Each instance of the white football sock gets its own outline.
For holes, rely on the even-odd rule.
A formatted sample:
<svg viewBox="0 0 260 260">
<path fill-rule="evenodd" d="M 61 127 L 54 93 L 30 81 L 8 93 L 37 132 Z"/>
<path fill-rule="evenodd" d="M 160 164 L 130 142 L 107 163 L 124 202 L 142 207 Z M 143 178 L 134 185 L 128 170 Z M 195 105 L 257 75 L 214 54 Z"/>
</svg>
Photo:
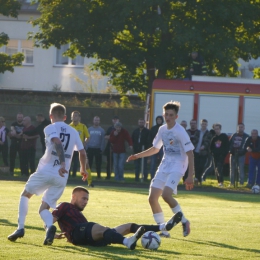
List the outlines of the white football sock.
<svg viewBox="0 0 260 260">
<path fill-rule="evenodd" d="M 45 209 L 41 211 L 40 214 L 41 217 L 47 228 L 48 228 L 53 225 L 53 217 L 50 211 L 46 209 Z"/>
<path fill-rule="evenodd" d="M 24 196 L 21 196 L 20 199 L 19 206 L 18 211 L 19 209 L 18 216 L 18 229 L 20 229 L 24 228 L 26 216 L 27 216 L 29 204 L 29 198 Z"/>
<path fill-rule="evenodd" d="M 171 209 L 174 214 L 179 213 L 177 212 L 182 212 L 183 215 L 181 221 L 183 223 L 185 223 L 187 220 L 185 217 L 179 204 L 175 207 L 173 208 L 171 208 Z"/>
<path fill-rule="evenodd" d="M 127 248 L 127 244 L 128 240 L 129 239 L 125 238 L 124 238 L 123 243 Z"/>
<path fill-rule="evenodd" d="M 165 227 L 165 221 L 163 212 L 159 212 L 161 213 L 157 213 L 153 214 L 154 219 L 156 223 L 160 225 L 159 229 L 162 230 L 163 230 L 162 233 L 167 234 L 168 234 L 168 232 L 162 229 L 166 228 Z"/>
</svg>

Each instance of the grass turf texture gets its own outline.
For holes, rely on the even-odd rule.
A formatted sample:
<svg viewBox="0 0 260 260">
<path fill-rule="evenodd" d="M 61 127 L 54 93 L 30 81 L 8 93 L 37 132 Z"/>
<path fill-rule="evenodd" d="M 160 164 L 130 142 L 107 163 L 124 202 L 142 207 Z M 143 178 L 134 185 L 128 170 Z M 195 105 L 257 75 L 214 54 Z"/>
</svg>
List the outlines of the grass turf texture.
<svg viewBox="0 0 260 260">
<path fill-rule="evenodd" d="M 38 208 L 42 197 L 35 196 L 30 199 L 29 211 L 26 221 L 26 232 L 24 238 L 11 242 L 6 239 L 17 227 L 17 211 L 20 194 L 24 186 L 24 182 L 12 181 L 0 181 L 0 217 L 1 242 L 0 259 L 110 259 L 238 259 L 260 259 L 259 238 L 259 230 L 260 226 L 259 217 L 259 207 L 260 195 L 240 193 L 198 192 L 179 191 L 177 198 L 186 216 L 191 221 L 191 234 L 185 239 L 182 235 L 182 225 L 178 225 L 172 230 L 170 239 L 163 238 L 161 245 L 157 251 L 143 249 L 139 240 L 135 251 L 130 251 L 122 245 L 114 245 L 100 248 L 75 246 L 63 240 L 55 240 L 52 246 L 42 246 L 45 234 L 42 221 L 38 214 Z M 148 190 L 139 188 L 109 187 L 96 187 L 90 190 L 90 199 L 88 205 L 83 212 L 89 221 L 93 221 L 109 227 L 114 227 L 120 224 L 130 222 L 154 224 L 150 208 L 147 201 Z M 76 185 L 68 185 L 60 201 L 69 201 L 72 188 Z M 161 200 L 166 219 L 172 216 L 170 209 Z"/>
</svg>

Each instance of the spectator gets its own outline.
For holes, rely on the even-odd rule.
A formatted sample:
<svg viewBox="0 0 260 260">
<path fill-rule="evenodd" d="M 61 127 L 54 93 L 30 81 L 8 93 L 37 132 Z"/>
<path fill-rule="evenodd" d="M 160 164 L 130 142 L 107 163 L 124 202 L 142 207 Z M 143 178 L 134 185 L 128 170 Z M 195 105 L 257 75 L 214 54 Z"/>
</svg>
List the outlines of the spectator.
<svg viewBox="0 0 260 260">
<path fill-rule="evenodd" d="M 207 128 L 208 124 L 208 122 L 206 119 L 202 119 L 201 122 L 201 128 L 199 134 L 199 139 L 194 151 L 195 174 L 194 184 L 202 184 L 202 175 L 205 169 L 205 167 L 208 157 L 210 144 L 212 136 L 210 132 Z"/>
<path fill-rule="evenodd" d="M 20 150 L 21 148 L 21 154 L 20 152 L 21 158 L 21 175 L 29 176 L 29 167 L 30 169 L 30 174 L 34 173 L 36 169 L 35 164 L 36 146 L 36 142 L 39 135 L 34 135 L 30 134 L 35 130 L 35 128 L 31 123 L 31 117 L 27 116 L 23 118 L 23 124 L 24 126 L 23 131 L 21 134 L 22 138 L 21 145 Z"/>
<path fill-rule="evenodd" d="M 211 141 L 210 150 L 213 156 L 213 160 L 215 169 L 215 173 L 218 181 L 218 185 L 223 188 L 223 180 L 224 182 L 223 173 L 223 169 L 225 158 L 228 153 L 229 149 L 229 140 L 227 135 L 223 133 L 221 133 L 221 128 L 222 128 L 221 124 L 217 123 L 214 126 L 215 135 L 212 139 Z"/>
<path fill-rule="evenodd" d="M 183 120 L 182 120 L 180 124 L 180 125 L 184 127 L 185 131 L 187 127 L 187 121 Z"/>
<path fill-rule="evenodd" d="M 124 168 L 126 151 L 125 148 L 125 141 L 127 141 L 129 145 L 130 149 L 132 149 L 132 140 L 127 130 L 125 130 L 120 122 L 116 122 L 114 126 L 115 126 L 115 130 L 112 131 L 110 135 L 110 139 L 109 139 L 112 145 L 113 157 L 114 166 L 115 178 L 116 181 L 120 181 L 124 182 Z"/>
<path fill-rule="evenodd" d="M 186 130 L 186 132 L 187 132 L 194 147 L 196 147 L 198 143 L 200 134 L 200 132 L 197 128 L 197 121 L 194 119 L 193 118 L 190 122 L 190 129 Z M 188 175 L 188 169 L 187 169 L 183 177 L 183 181 L 184 183 Z M 195 182 L 195 184 L 199 184 L 197 183 Z M 195 163 L 194 166 L 196 167 Z"/>
<path fill-rule="evenodd" d="M 158 153 L 151 156 L 150 159 L 150 169 L 151 179 L 153 179 L 155 175 L 156 169 L 158 164 L 162 162 L 161 161 L 163 157 L 163 149 L 162 147 Z M 152 143 L 155 137 L 156 136 L 159 129 L 163 124 L 164 122 L 164 120 L 162 116 L 157 116 L 156 119 L 156 125 L 155 125 L 150 129 L 149 140 L 150 146 L 152 146 Z M 159 163 L 158 161 L 159 158 Z"/>
<path fill-rule="evenodd" d="M 206 177 L 212 173 L 214 176 L 215 172 L 214 166 L 213 159 L 211 152 L 209 152 L 207 160 L 205 167 L 205 170 L 203 174 L 202 175 L 202 182 L 206 180 Z M 212 127 L 213 128 L 209 131 L 211 135 L 211 137 L 215 136 L 214 125 L 213 123 Z"/>
<path fill-rule="evenodd" d="M 51 121 L 47 119 L 42 115 L 44 114 L 37 114 L 36 116 L 36 120 L 39 124 L 36 126 L 36 130 L 40 137 L 40 141 L 42 146 L 42 153 L 44 154 L 46 149 L 45 138 L 44 132 L 44 128 L 50 124 L 51 124 Z"/>
<path fill-rule="evenodd" d="M 254 184 L 255 186 L 255 182 L 258 185 L 260 185 L 260 138 L 258 134 L 258 130 L 254 129 L 251 132 L 251 136 L 247 138 L 246 142 L 244 146 L 244 149 L 250 153 L 249 156 L 249 169 L 248 182 L 247 187 L 251 189 Z M 256 167 L 257 169 L 257 178 L 256 175 Z"/>
<path fill-rule="evenodd" d="M 133 148 L 134 153 L 139 153 L 149 148 L 149 132 L 150 132 L 145 126 L 145 120 L 141 118 L 138 121 L 138 128 L 134 130 L 132 134 Z M 139 181 L 140 171 L 142 159 L 138 159 L 134 161 L 135 167 L 135 181 Z M 146 181 L 148 176 L 147 169 L 147 158 L 144 158 L 143 169 L 143 177 L 144 181 Z"/>
<path fill-rule="evenodd" d="M 109 140 L 111 132 L 114 130 L 115 130 L 114 125 L 115 123 L 119 122 L 119 118 L 118 116 L 114 116 L 112 119 L 112 126 L 110 126 L 107 130 L 105 136 L 106 141 L 107 139 L 107 144 L 104 153 L 105 154 L 107 159 L 106 170 L 107 175 L 106 179 L 109 180 L 111 176 L 111 171 L 113 164 L 113 157 L 111 144 Z"/>
<path fill-rule="evenodd" d="M 186 79 L 187 77 L 190 81 L 192 79 L 192 75 L 207 75 L 207 68 L 205 64 L 205 62 L 202 56 L 199 55 L 198 51 L 193 51 L 190 56 L 191 61 L 190 62 L 190 66 L 186 73 Z"/>
<path fill-rule="evenodd" d="M 105 142 L 105 138 L 104 140 L 105 133 L 104 129 L 100 127 L 100 118 L 96 115 L 93 120 L 93 126 L 89 128 L 90 138 L 89 136 L 88 142 L 86 148 L 87 148 L 87 152 L 89 163 L 90 168 L 92 169 L 93 160 L 95 157 L 96 168 L 97 174 L 97 178 L 100 180 L 101 176 L 102 154 L 104 150 Z"/>
<path fill-rule="evenodd" d="M 21 162 L 20 149 L 22 137 L 20 134 L 22 133 L 24 127 L 22 121 L 23 123 L 23 114 L 19 112 L 16 117 L 16 121 L 15 122 L 11 124 L 11 131 L 9 132 L 9 136 L 11 140 L 9 156 L 10 158 L 10 174 L 13 175 L 15 166 L 15 160 L 18 152 L 19 158 L 19 162 L 20 160 L 19 166 L 21 170 Z"/>
<path fill-rule="evenodd" d="M 73 111 L 71 114 L 71 118 L 72 122 L 69 125 L 75 129 L 79 134 L 81 140 L 84 146 L 86 146 L 88 139 L 90 135 L 89 134 L 88 129 L 86 125 L 80 122 L 81 118 L 80 112 L 78 111 Z M 76 177 L 76 174 L 78 170 L 79 164 L 79 156 L 78 151 L 74 151 L 71 165 L 70 172 L 72 171 L 72 177 Z M 88 165 L 85 167 L 87 168 L 88 176 L 87 180 L 89 186 L 93 187 L 92 180 L 91 171 Z"/>
<path fill-rule="evenodd" d="M 5 119 L 4 117 L 0 117 L 0 151 L 2 154 L 3 162 L 5 167 L 8 166 L 8 141 L 7 137 L 9 132 L 9 130 L 5 125 Z"/>
<path fill-rule="evenodd" d="M 246 150 L 244 150 L 244 146 L 246 139 L 250 136 L 244 132 L 245 128 L 244 124 L 240 123 L 237 127 L 237 132 L 232 135 L 230 139 L 230 186 L 235 184 L 235 172 L 239 170 L 239 180 L 241 185 L 245 184 L 244 183 L 244 170 L 245 158 Z"/>
<path fill-rule="evenodd" d="M 187 132 L 194 147 L 196 147 L 198 143 L 199 139 L 200 132 L 197 128 L 197 121 L 194 119 L 193 118 L 190 122 L 190 129 L 187 130 Z"/>
</svg>

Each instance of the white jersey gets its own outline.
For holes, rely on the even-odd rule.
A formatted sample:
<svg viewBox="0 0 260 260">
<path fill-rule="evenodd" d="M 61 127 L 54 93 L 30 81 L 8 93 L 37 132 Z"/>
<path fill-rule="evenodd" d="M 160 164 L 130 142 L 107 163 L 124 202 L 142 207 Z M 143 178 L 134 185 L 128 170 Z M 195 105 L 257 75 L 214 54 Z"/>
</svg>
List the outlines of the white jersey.
<svg viewBox="0 0 260 260">
<path fill-rule="evenodd" d="M 78 133 L 75 129 L 63 122 L 56 122 L 47 126 L 44 130 L 46 146 L 46 150 L 43 156 L 40 160 L 38 165 L 37 172 L 41 172 L 45 174 L 55 174 L 59 175 L 58 171 L 60 168 L 60 162 L 54 144 L 51 140 L 56 137 L 60 139 L 62 143 L 64 149 L 65 157 L 65 169 L 69 172 L 70 167 L 73 154 L 74 150 L 78 151 L 84 149 L 83 145 Z M 70 174 L 65 174 L 66 178 Z"/>
<path fill-rule="evenodd" d="M 177 121 L 173 128 L 169 129 L 167 129 L 167 125 L 166 124 L 160 127 L 156 136 L 153 141 L 153 147 L 160 149 L 163 144 L 164 154 L 163 161 L 166 160 L 166 161 L 170 160 L 179 161 L 187 161 L 187 156 L 186 152 L 187 152 L 194 149 L 194 147 L 190 140 L 190 138 L 187 133 L 185 129 L 179 124 L 178 125 Z"/>
</svg>

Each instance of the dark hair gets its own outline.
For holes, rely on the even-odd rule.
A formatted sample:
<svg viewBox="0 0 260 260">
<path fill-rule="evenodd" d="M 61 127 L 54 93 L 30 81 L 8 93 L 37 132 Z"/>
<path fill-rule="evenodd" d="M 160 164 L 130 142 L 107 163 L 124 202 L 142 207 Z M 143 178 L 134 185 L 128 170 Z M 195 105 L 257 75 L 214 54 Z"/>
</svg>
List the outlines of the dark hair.
<svg viewBox="0 0 260 260">
<path fill-rule="evenodd" d="M 89 191 L 85 188 L 81 186 L 78 186 L 73 189 L 72 194 L 77 193 L 75 192 L 83 191 L 87 193 L 88 195 L 89 193 Z"/>
<path fill-rule="evenodd" d="M 215 123 L 214 126 L 214 127 L 218 126 L 221 130 L 222 126 L 220 123 Z"/>
<path fill-rule="evenodd" d="M 204 119 L 203 120 L 202 118 L 201 123 L 204 122 L 208 123 L 208 120 Z"/>
<path fill-rule="evenodd" d="M 170 109 L 175 111 L 177 115 L 180 108 L 180 102 L 176 101 L 170 101 L 172 102 L 167 102 L 163 107 L 164 110 L 170 110 Z"/>
<path fill-rule="evenodd" d="M 245 126 L 243 122 L 239 122 L 241 123 L 238 123 L 238 125 L 242 125 Z"/>
</svg>

